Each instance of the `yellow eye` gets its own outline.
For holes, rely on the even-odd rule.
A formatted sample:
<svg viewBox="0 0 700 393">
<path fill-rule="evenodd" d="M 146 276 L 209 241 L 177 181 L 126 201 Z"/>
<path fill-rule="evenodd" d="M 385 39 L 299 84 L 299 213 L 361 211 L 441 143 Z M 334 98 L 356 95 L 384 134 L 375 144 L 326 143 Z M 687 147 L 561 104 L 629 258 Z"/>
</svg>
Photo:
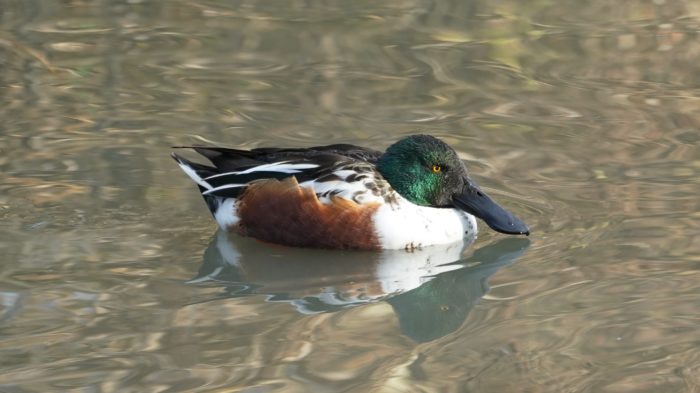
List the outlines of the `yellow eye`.
<svg viewBox="0 0 700 393">
<path fill-rule="evenodd" d="M 432 167 L 432 171 L 435 173 L 440 173 L 442 171 L 442 167 L 439 165 L 433 165 Z"/>
</svg>

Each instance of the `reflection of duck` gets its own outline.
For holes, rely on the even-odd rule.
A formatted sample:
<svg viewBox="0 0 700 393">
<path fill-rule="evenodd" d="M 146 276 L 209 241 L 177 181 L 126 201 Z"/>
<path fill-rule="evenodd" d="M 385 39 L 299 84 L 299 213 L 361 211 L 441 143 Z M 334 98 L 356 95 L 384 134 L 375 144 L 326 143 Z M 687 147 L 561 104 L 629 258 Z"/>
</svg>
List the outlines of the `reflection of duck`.
<svg viewBox="0 0 700 393">
<path fill-rule="evenodd" d="M 346 249 L 411 249 L 433 244 L 451 244 L 476 233 L 476 216 L 482 219 L 494 230 L 510 234 L 529 234 L 529 228 L 512 214 L 494 202 L 469 178 L 466 168 L 453 149 L 439 139 L 426 135 L 415 135 L 400 140 L 383 152 L 351 145 L 331 145 L 300 149 L 262 148 L 249 151 L 214 147 L 193 147 L 196 151 L 210 160 L 213 166 L 198 164 L 173 154 L 180 167 L 198 186 L 209 208 L 222 229 L 273 243 L 306 247 Z"/>
<path fill-rule="evenodd" d="M 398 316 L 402 332 L 417 341 L 422 342 L 429 341 L 443 336 L 457 329 L 463 323 L 471 309 L 489 290 L 488 279 L 501 268 L 515 262 L 529 246 L 529 240 L 520 238 L 506 238 L 476 250 L 473 255 L 459 262 L 459 266 L 463 268 L 439 274 L 424 285 L 387 300 Z"/>
<path fill-rule="evenodd" d="M 461 325 L 470 309 L 488 290 L 487 279 L 500 268 L 515 261 L 529 245 L 528 239 L 508 238 L 475 251 L 472 256 L 463 260 L 463 252 L 474 238 L 450 245 L 426 247 L 409 252 L 396 251 L 339 253 L 331 251 L 301 249 L 282 247 L 260 247 L 260 243 L 250 239 L 231 236 L 219 230 L 206 250 L 203 263 L 197 275 L 190 283 L 222 285 L 226 292 L 216 298 L 237 297 L 259 294 L 267 295 L 269 301 L 290 302 L 299 312 L 307 314 L 332 311 L 383 300 L 387 301 L 398 315 L 402 331 L 417 341 L 428 341 L 447 334 Z"/>
</svg>

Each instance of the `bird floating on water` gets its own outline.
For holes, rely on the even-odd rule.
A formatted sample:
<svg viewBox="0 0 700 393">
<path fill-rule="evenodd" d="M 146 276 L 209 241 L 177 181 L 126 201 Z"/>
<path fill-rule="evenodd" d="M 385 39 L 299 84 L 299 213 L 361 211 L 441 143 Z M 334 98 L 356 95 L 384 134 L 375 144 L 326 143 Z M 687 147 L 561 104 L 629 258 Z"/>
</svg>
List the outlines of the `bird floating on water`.
<svg viewBox="0 0 700 393">
<path fill-rule="evenodd" d="M 248 150 L 203 146 L 191 146 L 195 151 L 208 159 L 212 165 L 204 165 L 190 161 L 174 153 L 172 155 L 184 172 L 196 183 L 217 223 L 223 230 L 273 243 L 291 246 L 338 249 L 413 249 L 436 244 L 449 244 L 477 234 L 476 216 L 481 219 L 491 228 L 501 233 L 529 235 L 529 229 L 522 221 L 491 199 L 469 177 L 465 165 L 451 147 L 437 138 L 427 135 L 412 135 L 397 141 L 384 152 L 348 144 L 338 144 L 305 148 L 260 148 Z"/>
</svg>

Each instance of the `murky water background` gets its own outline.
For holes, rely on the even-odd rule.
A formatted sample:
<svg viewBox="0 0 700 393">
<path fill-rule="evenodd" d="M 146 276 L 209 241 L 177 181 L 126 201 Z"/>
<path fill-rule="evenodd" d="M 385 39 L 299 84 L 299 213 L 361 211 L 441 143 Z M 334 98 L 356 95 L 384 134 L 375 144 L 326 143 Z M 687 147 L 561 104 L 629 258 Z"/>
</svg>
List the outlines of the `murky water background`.
<svg viewBox="0 0 700 393">
<path fill-rule="evenodd" d="M 0 1 L 0 372 L 1 392 L 688 392 L 700 392 L 700 36 L 700 4 L 693 1 L 485 1 L 194 1 L 4 1 Z M 208 142 L 245 147 L 270 145 L 293 146 L 346 142 L 382 148 L 403 135 L 420 132 L 438 135 L 456 147 L 480 183 L 533 228 L 529 240 L 501 236 L 484 227 L 472 244 L 407 253 L 349 253 L 290 249 L 219 235 L 197 192 L 168 156 L 171 145 Z"/>
</svg>

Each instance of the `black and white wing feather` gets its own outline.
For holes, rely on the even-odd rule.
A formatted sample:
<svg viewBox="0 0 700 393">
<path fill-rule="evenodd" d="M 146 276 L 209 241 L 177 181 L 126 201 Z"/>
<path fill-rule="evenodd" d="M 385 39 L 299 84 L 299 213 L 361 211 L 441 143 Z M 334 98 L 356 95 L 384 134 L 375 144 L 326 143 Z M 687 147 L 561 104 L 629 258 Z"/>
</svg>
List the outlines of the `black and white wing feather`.
<svg viewBox="0 0 700 393">
<path fill-rule="evenodd" d="M 321 202 L 329 203 L 334 196 L 340 197 L 360 203 L 383 202 L 390 188 L 373 165 L 381 153 L 376 151 L 351 145 L 331 145 L 305 149 L 279 149 L 273 148 L 255 149 L 250 151 L 213 147 L 204 147 L 196 146 L 192 148 L 212 162 L 213 166 L 209 166 L 195 163 L 173 153 L 173 156 L 183 170 L 199 187 L 208 204 L 212 207 L 211 198 L 238 198 L 250 183 L 268 179 L 276 179 L 280 180 L 293 176 L 302 187 L 308 187 L 313 189 Z"/>
</svg>

